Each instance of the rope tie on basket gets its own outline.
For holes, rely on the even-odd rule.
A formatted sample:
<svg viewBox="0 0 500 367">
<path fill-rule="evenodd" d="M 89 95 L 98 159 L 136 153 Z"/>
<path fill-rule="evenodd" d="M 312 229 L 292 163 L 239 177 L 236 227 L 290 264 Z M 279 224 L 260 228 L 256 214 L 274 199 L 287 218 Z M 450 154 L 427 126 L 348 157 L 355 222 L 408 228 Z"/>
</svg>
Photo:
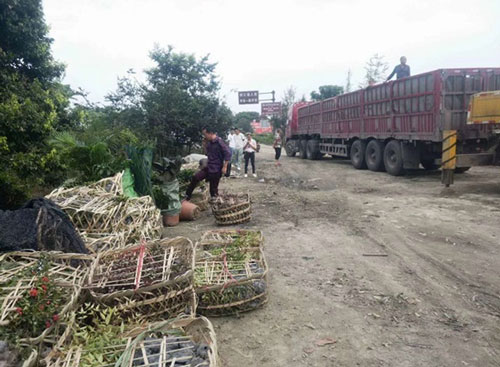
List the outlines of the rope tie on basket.
<svg viewBox="0 0 500 367">
<path fill-rule="evenodd" d="M 145 248 L 146 243 L 144 239 L 141 239 L 141 244 L 139 249 L 139 253 L 135 280 L 135 289 L 137 290 L 139 287 L 142 273 L 143 263 L 145 252 L 146 246 Z"/>
<path fill-rule="evenodd" d="M 223 272 L 221 272 L 221 277 L 223 273 L 229 274 L 228 275 L 231 279 L 231 281 L 225 282 L 220 292 L 222 293 L 231 283 L 236 282 L 231 272 L 229 271 L 227 261 L 227 254 L 224 249 L 223 256 Z"/>
</svg>

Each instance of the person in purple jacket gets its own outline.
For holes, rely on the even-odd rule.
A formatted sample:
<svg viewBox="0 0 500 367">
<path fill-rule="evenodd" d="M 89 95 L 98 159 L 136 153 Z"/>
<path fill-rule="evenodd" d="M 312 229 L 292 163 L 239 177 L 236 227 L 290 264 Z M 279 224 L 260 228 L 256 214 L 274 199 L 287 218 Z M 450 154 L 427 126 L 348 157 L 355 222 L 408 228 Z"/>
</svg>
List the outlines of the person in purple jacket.
<svg viewBox="0 0 500 367">
<path fill-rule="evenodd" d="M 186 191 L 186 195 L 185 199 L 189 201 L 194 190 L 200 181 L 205 180 L 209 182 L 210 194 L 212 198 L 218 197 L 218 187 L 221 176 L 225 174 L 229 163 L 231 159 L 231 153 L 229 148 L 220 137 L 219 138 L 212 128 L 207 127 L 202 130 L 204 137 L 203 145 L 207 156 L 207 164 L 192 176 L 191 182 Z"/>
</svg>

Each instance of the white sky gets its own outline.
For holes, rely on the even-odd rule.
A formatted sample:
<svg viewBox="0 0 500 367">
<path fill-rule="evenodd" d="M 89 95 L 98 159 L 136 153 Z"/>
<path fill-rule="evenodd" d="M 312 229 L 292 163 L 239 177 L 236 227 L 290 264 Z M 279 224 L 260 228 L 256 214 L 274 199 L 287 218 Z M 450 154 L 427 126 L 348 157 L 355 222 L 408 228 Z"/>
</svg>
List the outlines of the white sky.
<svg viewBox="0 0 500 367">
<path fill-rule="evenodd" d="M 222 81 L 221 94 L 234 112 L 259 109 L 258 105 L 238 106 L 236 90 L 276 91 L 279 98 L 288 86 L 295 85 L 299 96 L 306 95 L 321 85 L 332 84 L 345 85 L 348 68 L 352 70 L 354 87 L 362 79 L 364 72 L 363 66 L 374 53 L 382 54 L 392 67 L 398 63 L 399 56 L 406 55 L 413 74 L 448 67 L 500 67 L 500 0 L 238 0 L 44 0 L 44 9 L 51 36 L 55 39 L 53 50 L 55 57 L 67 65 L 65 82 L 90 92 L 90 100 L 103 101 L 106 94 L 115 89 L 117 77 L 125 75 L 127 70 L 132 68 L 139 72 L 151 65 L 148 54 L 156 43 L 163 47 L 174 46 L 176 50 L 200 55 L 211 54 L 211 61 L 218 63 L 217 71 Z"/>
</svg>

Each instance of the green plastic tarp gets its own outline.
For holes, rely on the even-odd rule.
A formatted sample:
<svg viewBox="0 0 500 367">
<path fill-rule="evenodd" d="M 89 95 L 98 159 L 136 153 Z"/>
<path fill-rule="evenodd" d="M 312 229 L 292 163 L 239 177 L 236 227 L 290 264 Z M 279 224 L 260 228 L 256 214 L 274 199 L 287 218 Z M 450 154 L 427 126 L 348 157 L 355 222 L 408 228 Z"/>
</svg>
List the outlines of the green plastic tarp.
<svg viewBox="0 0 500 367">
<path fill-rule="evenodd" d="M 134 187 L 134 178 L 129 168 L 126 168 L 124 172 L 122 178 L 122 184 L 123 192 L 125 196 L 130 198 L 133 197 L 137 197 L 139 196 L 135 190 Z"/>
</svg>

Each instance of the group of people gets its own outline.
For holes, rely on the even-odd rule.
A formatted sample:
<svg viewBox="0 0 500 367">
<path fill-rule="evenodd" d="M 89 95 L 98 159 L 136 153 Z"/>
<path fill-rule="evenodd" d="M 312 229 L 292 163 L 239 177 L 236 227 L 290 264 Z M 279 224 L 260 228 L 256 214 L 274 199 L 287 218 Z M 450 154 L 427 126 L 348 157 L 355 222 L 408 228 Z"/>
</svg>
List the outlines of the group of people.
<svg viewBox="0 0 500 367">
<path fill-rule="evenodd" d="M 203 142 L 203 148 L 207 157 L 206 163 L 194 174 L 186 191 L 185 199 L 190 200 L 193 192 L 199 182 L 205 180 L 209 182 L 210 197 L 214 198 L 218 196 L 218 188 L 220 180 L 223 175 L 229 178 L 233 164 L 238 171 L 241 171 L 241 163 L 243 158 L 245 163 L 244 168 L 244 177 L 248 177 L 248 166 L 251 162 L 252 173 L 253 177 L 257 177 L 255 166 L 255 155 L 259 150 L 259 145 L 253 138 L 251 133 L 247 133 L 245 137 L 238 128 L 233 128 L 227 138 L 227 145 L 216 133 L 212 128 L 206 127 L 202 131 L 204 137 Z M 280 165 L 279 160 L 281 155 L 282 137 L 282 133 L 279 128 L 276 132 L 273 144 L 275 151 L 275 155 L 276 165 Z"/>
<path fill-rule="evenodd" d="M 227 138 L 228 145 L 232 155 L 232 159 L 230 163 L 231 168 L 234 164 L 234 168 L 238 171 L 241 171 L 241 164 L 243 159 L 245 163 L 244 168 L 244 177 L 248 177 L 248 166 L 250 162 L 251 164 L 253 177 L 256 177 L 255 164 L 255 154 L 258 150 L 258 144 L 252 137 L 251 133 L 247 133 L 246 136 L 237 128 L 232 128 Z M 230 177 L 230 172 L 225 175 Z"/>
</svg>

